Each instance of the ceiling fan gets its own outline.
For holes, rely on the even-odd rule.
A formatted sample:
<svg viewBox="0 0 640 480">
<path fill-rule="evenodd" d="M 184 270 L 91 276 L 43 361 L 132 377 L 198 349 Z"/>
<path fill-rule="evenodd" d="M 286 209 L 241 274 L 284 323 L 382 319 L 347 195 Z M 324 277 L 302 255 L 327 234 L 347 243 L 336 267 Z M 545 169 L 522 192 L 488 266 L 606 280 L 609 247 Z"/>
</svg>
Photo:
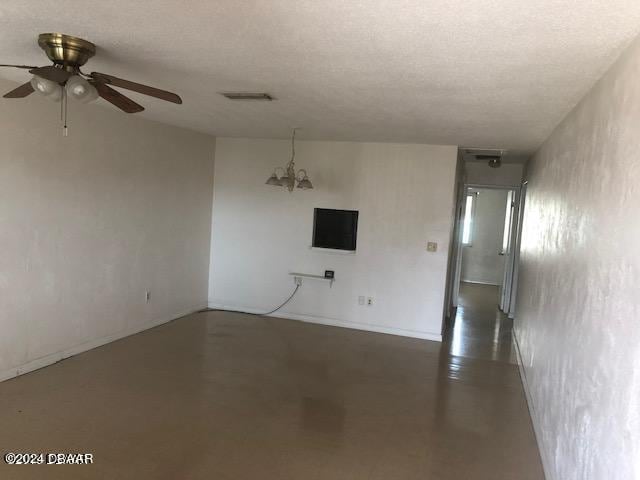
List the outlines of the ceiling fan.
<svg viewBox="0 0 640 480">
<path fill-rule="evenodd" d="M 118 87 L 181 105 L 182 99 L 174 93 L 152 87 L 98 72 L 86 74 L 79 69 L 96 53 L 96 46 L 92 43 L 77 37 L 58 33 L 44 33 L 39 35 L 38 44 L 54 64 L 40 67 L 21 65 L 10 65 L 0 64 L 0 67 L 10 67 L 28 70 L 34 76 L 30 81 L 5 94 L 3 98 L 24 98 L 35 91 L 54 100 L 66 99 L 69 95 L 83 102 L 88 102 L 100 97 L 127 113 L 141 112 L 145 108 L 111 87 Z"/>
</svg>

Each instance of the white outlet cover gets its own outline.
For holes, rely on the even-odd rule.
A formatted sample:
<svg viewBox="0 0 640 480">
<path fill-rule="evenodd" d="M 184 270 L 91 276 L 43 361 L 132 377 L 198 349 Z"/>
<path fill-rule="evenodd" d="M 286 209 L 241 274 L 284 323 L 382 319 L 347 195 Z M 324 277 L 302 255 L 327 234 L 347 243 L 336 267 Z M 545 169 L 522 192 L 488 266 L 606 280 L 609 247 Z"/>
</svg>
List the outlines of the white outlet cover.
<svg viewBox="0 0 640 480">
<path fill-rule="evenodd" d="M 365 297 L 363 296 L 359 296 L 358 299 L 358 304 L 360 305 L 364 305 L 365 303 Z"/>
</svg>

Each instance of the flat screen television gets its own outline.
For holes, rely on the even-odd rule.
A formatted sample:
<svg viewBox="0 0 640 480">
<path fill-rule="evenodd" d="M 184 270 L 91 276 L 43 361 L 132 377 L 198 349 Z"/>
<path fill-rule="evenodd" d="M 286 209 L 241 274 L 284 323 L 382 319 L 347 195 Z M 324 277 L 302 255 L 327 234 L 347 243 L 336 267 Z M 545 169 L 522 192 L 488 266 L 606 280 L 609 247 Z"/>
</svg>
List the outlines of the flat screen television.
<svg viewBox="0 0 640 480">
<path fill-rule="evenodd" d="M 339 250 L 352 251 L 356 251 L 358 215 L 358 211 L 314 208 L 314 225 L 312 246 L 318 248 L 334 249 Z"/>
</svg>

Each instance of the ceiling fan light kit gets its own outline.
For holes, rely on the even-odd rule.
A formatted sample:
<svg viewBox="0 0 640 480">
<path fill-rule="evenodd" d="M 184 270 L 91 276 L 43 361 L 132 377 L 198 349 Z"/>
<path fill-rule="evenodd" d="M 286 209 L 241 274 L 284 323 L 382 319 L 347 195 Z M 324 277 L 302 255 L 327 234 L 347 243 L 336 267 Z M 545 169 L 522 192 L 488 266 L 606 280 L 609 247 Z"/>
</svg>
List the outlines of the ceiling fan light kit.
<svg viewBox="0 0 640 480">
<path fill-rule="evenodd" d="M 290 160 L 285 167 L 276 167 L 274 171 L 264 184 L 268 185 L 284 187 L 291 193 L 295 187 L 305 190 L 308 189 L 313 189 L 313 185 L 308 177 L 306 170 L 301 169 L 296 172 L 295 167 L 295 139 L 297 128 L 293 128 L 291 143 L 292 151 L 292 155 Z M 280 177 L 278 172 L 282 172 Z"/>
<path fill-rule="evenodd" d="M 58 33 L 44 33 L 39 35 L 38 44 L 43 50 L 53 65 L 38 67 L 23 65 L 0 65 L 0 67 L 9 67 L 26 69 L 34 76 L 30 81 L 5 94 L 3 98 L 24 98 L 35 91 L 53 101 L 62 101 L 61 114 L 64 125 L 63 129 L 65 136 L 67 130 L 66 123 L 67 101 L 68 95 L 83 103 L 88 103 L 100 97 L 107 101 L 126 113 L 133 113 L 144 111 L 143 107 L 110 86 L 122 88 L 181 105 L 182 99 L 174 93 L 97 72 L 86 74 L 79 69 L 96 54 L 96 46 L 92 43 L 80 38 Z"/>
</svg>

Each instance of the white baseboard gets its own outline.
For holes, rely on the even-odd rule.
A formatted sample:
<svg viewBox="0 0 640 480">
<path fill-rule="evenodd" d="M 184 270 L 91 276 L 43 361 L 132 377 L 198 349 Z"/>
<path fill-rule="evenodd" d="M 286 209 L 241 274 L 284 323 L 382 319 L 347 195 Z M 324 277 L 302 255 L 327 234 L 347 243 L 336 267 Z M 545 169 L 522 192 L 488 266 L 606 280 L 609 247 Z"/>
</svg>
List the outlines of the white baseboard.
<svg viewBox="0 0 640 480">
<path fill-rule="evenodd" d="M 2 371 L 0 371 L 0 382 L 28 373 L 53 364 L 65 359 L 115 341 L 141 332 L 172 321 L 185 316 L 199 311 L 206 308 L 204 305 L 172 316 L 171 317 L 153 321 L 131 329 L 104 337 L 79 344 L 68 349 L 35 359 L 25 364 Z"/>
<path fill-rule="evenodd" d="M 486 281 L 480 281 L 465 279 L 461 279 L 461 282 L 466 283 L 479 284 L 484 285 L 499 286 L 502 284 Z"/>
<path fill-rule="evenodd" d="M 542 437 L 540 429 L 541 424 L 535 407 L 527 380 L 522 355 L 515 330 L 512 330 L 513 343 L 515 344 L 517 362 L 520 375 L 532 424 L 536 441 L 540 455 L 546 480 L 555 480 L 554 476 L 552 475 L 551 464 L 542 444 Z"/>
<path fill-rule="evenodd" d="M 442 342 L 442 337 L 440 334 L 390 327 L 376 325 L 357 322 L 347 321 L 318 316 L 302 314 L 294 314 L 283 312 L 277 312 L 267 316 L 302 321 L 308 323 L 339 327 L 379 333 L 429 340 L 433 341 Z M 209 308 L 214 309 L 226 310 L 244 313 L 259 314 L 264 311 L 250 307 L 243 307 L 213 303 L 209 303 Z"/>
</svg>

